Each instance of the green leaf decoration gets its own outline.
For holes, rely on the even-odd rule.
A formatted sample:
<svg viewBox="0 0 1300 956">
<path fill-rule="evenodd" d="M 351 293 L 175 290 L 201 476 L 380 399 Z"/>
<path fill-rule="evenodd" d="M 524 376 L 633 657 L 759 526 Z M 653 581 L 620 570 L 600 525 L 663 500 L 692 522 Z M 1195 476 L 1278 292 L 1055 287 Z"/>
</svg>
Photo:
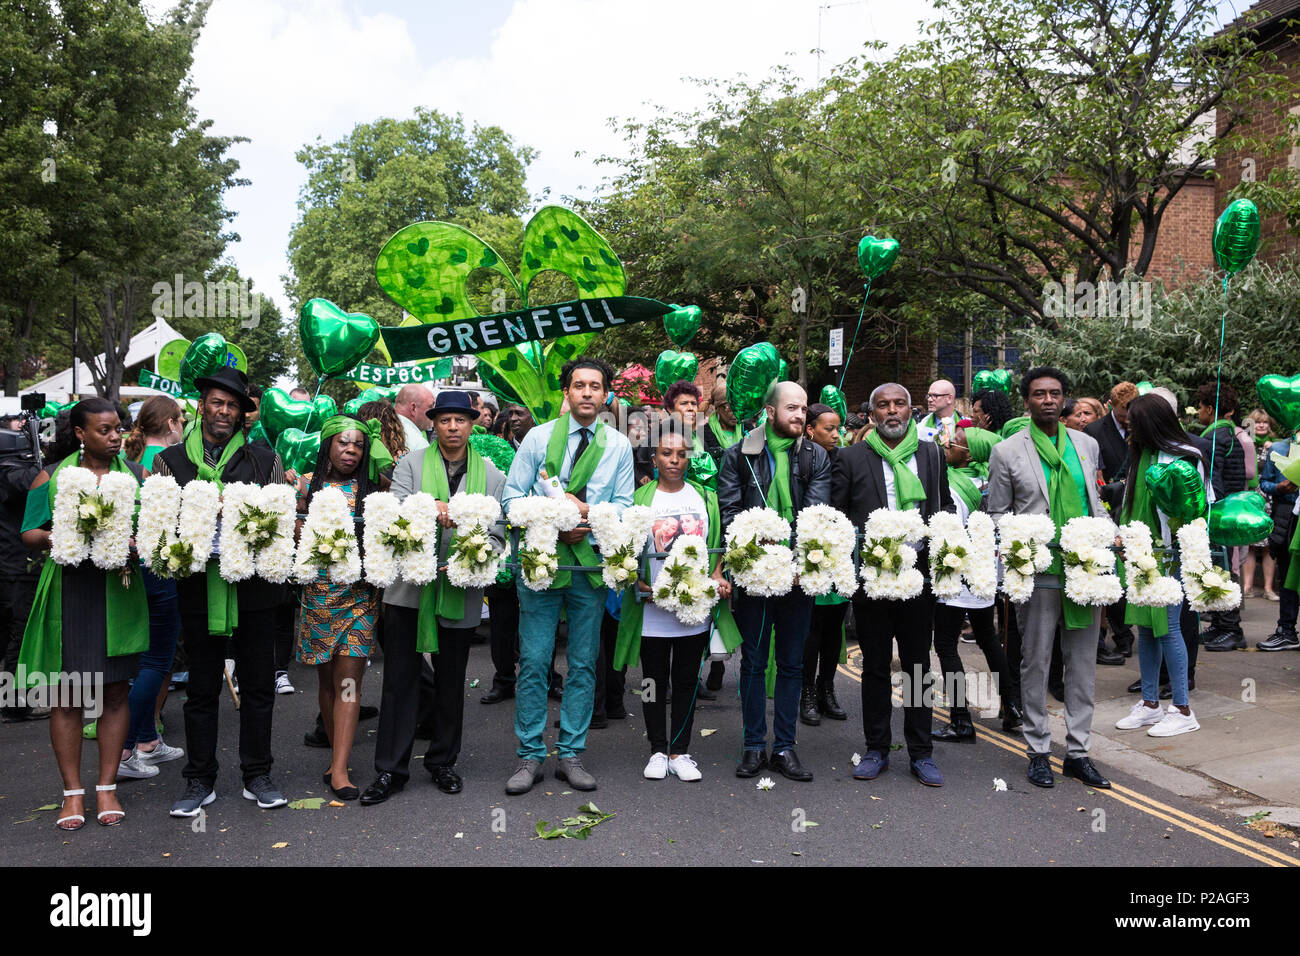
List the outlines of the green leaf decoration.
<svg viewBox="0 0 1300 956">
<path fill-rule="evenodd" d="M 498 255 L 481 239 L 465 228 L 446 222 L 419 222 L 401 229 L 383 246 L 376 260 L 375 271 L 378 284 L 394 302 L 419 319 L 426 321 L 476 317 L 479 313 L 468 300 L 467 279 L 479 267 L 490 268 L 501 275 L 508 288 L 520 292 L 519 286 L 509 269 L 502 264 Z"/>
<path fill-rule="evenodd" d="M 626 276 L 622 265 L 607 242 L 584 220 L 571 210 L 558 206 L 544 206 L 530 219 L 525 229 L 523 241 L 523 264 L 519 276 L 519 284 L 525 290 L 524 301 L 528 303 L 527 293 L 534 277 L 542 271 L 556 271 L 573 279 L 581 291 L 580 298 L 610 297 L 623 295 L 626 290 Z"/>
</svg>

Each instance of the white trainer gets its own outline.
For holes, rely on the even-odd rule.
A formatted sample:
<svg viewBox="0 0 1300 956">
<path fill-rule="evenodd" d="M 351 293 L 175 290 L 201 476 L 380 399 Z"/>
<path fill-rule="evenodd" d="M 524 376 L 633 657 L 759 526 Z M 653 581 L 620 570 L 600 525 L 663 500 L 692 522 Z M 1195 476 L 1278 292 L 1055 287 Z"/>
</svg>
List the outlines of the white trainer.
<svg viewBox="0 0 1300 956">
<path fill-rule="evenodd" d="M 134 750 L 128 759 L 120 762 L 117 774 L 117 779 L 144 779 L 157 776 L 160 772 L 158 767 L 147 762 L 139 750 Z"/>
<path fill-rule="evenodd" d="M 1154 707 L 1148 707 L 1143 700 L 1139 700 L 1134 705 L 1129 715 L 1117 721 L 1115 725 L 1117 729 L 1130 730 L 1152 725 L 1159 723 L 1165 716 L 1164 710 L 1158 705 Z"/>
<path fill-rule="evenodd" d="M 692 757 L 688 754 L 681 754 L 668 760 L 668 771 L 684 782 L 694 782 L 702 779 L 702 775 Z"/>
<path fill-rule="evenodd" d="M 1149 736 L 1158 737 L 1169 737 L 1199 730 L 1200 726 L 1193 712 L 1189 711 L 1188 715 L 1184 715 L 1176 708 L 1171 706 L 1162 720 L 1150 728 L 1147 732 Z"/>
<path fill-rule="evenodd" d="M 644 772 L 644 777 L 648 779 L 653 779 L 660 780 L 665 778 L 667 774 L 669 763 L 667 755 L 661 752 L 653 754 L 646 766 Z"/>
<path fill-rule="evenodd" d="M 170 746 L 159 736 L 157 745 L 152 751 L 142 751 L 137 746 L 136 753 L 145 763 L 154 765 L 182 758 L 186 754 L 182 748 Z"/>
<path fill-rule="evenodd" d="M 275 682 L 275 690 L 276 694 L 285 695 L 293 694 L 296 692 L 286 672 L 281 672 L 276 675 Z"/>
</svg>

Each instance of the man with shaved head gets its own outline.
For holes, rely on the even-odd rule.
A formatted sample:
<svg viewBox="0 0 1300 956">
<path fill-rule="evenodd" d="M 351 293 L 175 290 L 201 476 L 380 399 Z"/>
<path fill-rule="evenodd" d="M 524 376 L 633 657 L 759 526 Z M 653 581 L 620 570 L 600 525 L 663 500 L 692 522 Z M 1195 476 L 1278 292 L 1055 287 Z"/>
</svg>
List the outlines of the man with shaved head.
<svg viewBox="0 0 1300 956">
<path fill-rule="evenodd" d="M 797 582 L 789 593 L 779 597 L 761 597 L 736 589 L 732 611 L 742 636 L 740 690 L 744 726 L 743 757 L 735 773 L 741 777 L 753 777 L 767 766 L 792 780 L 811 781 L 814 775 L 800 765 L 794 749 L 802 677 L 804 644 L 811 622 L 813 599 L 802 591 Z M 766 425 L 755 429 L 725 452 L 718 477 L 719 511 L 724 530 L 740 512 L 756 507 L 769 507 L 790 523 L 804 507 L 829 503 L 830 465 L 825 450 L 803 436 L 808 400 L 804 389 L 794 382 L 774 383 L 766 399 Z M 765 672 L 769 655 L 769 639 L 774 641 L 777 674 L 774 697 L 774 738 L 770 763 L 766 756 L 766 699 Z"/>
<path fill-rule="evenodd" d="M 926 397 L 926 402 L 928 413 L 922 420 L 919 427 L 920 440 L 934 440 L 945 445 L 953 436 L 955 429 L 955 406 L 956 396 L 954 383 L 945 379 L 940 379 L 930 385 Z"/>
<path fill-rule="evenodd" d="M 434 403 L 434 396 L 427 386 L 412 383 L 402 386 L 394 400 L 394 407 L 400 417 L 408 451 L 415 452 L 427 448 L 429 443 L 425 429 L 429 420 L 428 413 Z"/>
<path fill-rule="evenodd" d="M 926 786 L 941 787 L 944 779 L 932 757 L 930 700 L 933 692 L 926 687 L 924 676 L 930 672 L 930 651 L 935 601 L 930 585 L 928 551 L 922 548 L 916 564 L 927 581 L 921 594 L 906 600 L 875 600 L 860 593 L 854 599 L 854 612 L 863 659 L 861 694 L 866 753 L 853 772 L 854 779 L 871 780 L 888 768 L 891 749 L 892 686 L 891 665 L 896 640 L 903 674 L 904 735 L 912 773 Z M 860 442 L 840 450 L 834 460 L 830 503 L 848 516 L 856 529 L 862 529 L 869 515 L 880 508 L 895 511 L 916 510 L 927 524 L 934 513 L 954 510 L 944 457 L 936 443 L 920 440 L 916 423 L 910 418 L 911 396 L 901 384 L 889 383 L 878 386 L 869 398 L 869 416 L 876 427 Z"/>
</svg>

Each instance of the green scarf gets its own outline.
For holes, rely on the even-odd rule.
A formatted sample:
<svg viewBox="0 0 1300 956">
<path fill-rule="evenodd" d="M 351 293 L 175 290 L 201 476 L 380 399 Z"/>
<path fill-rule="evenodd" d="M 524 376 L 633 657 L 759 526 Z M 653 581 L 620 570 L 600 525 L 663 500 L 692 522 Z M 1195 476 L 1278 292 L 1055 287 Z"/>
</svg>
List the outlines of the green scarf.
<svg viewBox="0 0 1300 956">
<path fill-rule="evenodd" d="M 723 450 L 728 449 L 740 441 L 743 436 L 743 429 L 739 422 L 729 430 L 721 426 L 717 415 L 713 415 L 708 420 L 708 425 Z"/>
<path fill-rule="evenodd" d="M 62 672 L 62 583 L 63 567 L 48 557 L 42 569 L 29 617 L 25 626 L 19 662 L 27 670 L 26 686 L 52 682 L 52 676 Z M 148 649 L 150 640 L 148 603 L 138 562 L 128 562 L 131 572 L 131 586 L 124 586 L 120 574 L 105 572 L 105 584 L 107 657 L 115 657 L 140 653 Z M 53 514 L 59 472 L 66 466 L 76 466 L 80 454 L 74 453 L 58 465 L 44 488 L 35 489 L 30 495 L 44 500 L 49 516 Z M 131 472 L 118 457 L 109 466 L 114 471 Z M 40 526 L 49 517 L 43 517 L 34 524 L 25 519 L 24 531 Z M 28 508 L 29 516 L 36 508 Z"/>
<path fill-rule="evenodd" d="M 1030 418 L 1027 416 L 1021 416 L 1011 419 L 1006 422 L 1000 431 L 1000 435 L 1002 439 L 1008 438 L 1022 430 L 1030 424 Z"/>
<path fill-rule="evenodd" d="M 605 425 L 598 421 L 594 426 L 594 434 L 587 447 L 572 467 L 566 491 L 572 495 L 585 488 L 601 459 L 606 445 Z M 560 565 L 578 564 L 597 569 L 587 574 L 592 588 L 602 589 L 604 585 L 600 567 L 600 561 L 587 535 L 574 546 L 561 541 L 557 543 L 557 558 Z M 570 416 L 566 413 L 556 420 L 548 442 L 544 465 L 548 476 L 559 479 L 568 445 Z M 555 589 L 568 587 L 571 583 L 571 572 L 562 569 L 557 572 L 551 587 Z"/>
<path fill-rule="evenodd" d="M 616 669 L 623 669 L 630 663 L 638 661 L 644 613 L 644 602 L 638 601 L 634 593 L 636 585 L 632 584 L 624 591 L 613 664 Z M 722 533 L 718 501 L 714 492 L 696 483 L 686 482 L 697 491 L 705 502 L 708 530 L 706 542 L 709 548 L 721 547 Z M 741 637 L 728 603 L 720 600 L 711 613 L 713 621 L 727 650 L 732 651 L 741 644 Z M 635 490 L 634 505 L 652 506 L 659 481 L 653 480 Z M 720 559 L 720 555 L 710 555 L 711 571 Z"/>
<path fill-rule="evenodd" d="M 1226 427 L 1235 430 L 1236 427 L 1232 421 L 1227 419 L 1219 419 L 1214 422 L 1203 430 L 1200 437 L 1209 437 L 1211 433 L 1221 428 Z"/>
<path fill-rule="evenodd" d="M 920 480 L 907 466 L 907 461 L 914 457 L 919 448 L 918 434 L 915 422 L 909 421 L 907 430 L 899 444 L 891 449 L 879 435 L 879 429 L 873 429 L 864 440 L 880 457 L 892 467 L 898 510 L 912 510 L 918 502 L 925 501 L 926 493 Z"/>
<path fill-rule="evenodd" d="M 1152 462 L 1152 455 L 1149 449 L 1143 449 L 1139 460 L 1134 487 L 1126 496 L 1121 515 L 1121 524 L 1137 520 L 1145 524 L 1150 530 L 1154 542 L 1161 541 L 1161 529 L 1159 515 L 1146 483 L 1146 473 Z M 1165 636 L 1168 632 L 1167 610 L 1163 607 L 1141 607 L 1127 603 L 1124 620 L 1126 624 L 1132 624 L 1151 628 L 1156 637 Z"/>
<path fill-rule="evenodd" d="M 1049 471 L 1048 494 L 1050 513 L 1057 531 L 1056 540 L 1059 541 L 1060 531 L 1071 518 L 1084 516 L 1086 512 L 1083 506 L 1082 491 L 1077 486 L 1063 455 L 1069 441 L 1068 429 L 1060 424 L 1055 442 L 1030 421 L 1030 433 L 1036 452 Z M 1081 629 L 1091 626 L 1093 609 L 1075 604 L 1062 592 L 1065 626 L 1069 629 Z M 1046 573 L 1063 574 L 1062 559 L 1058 551 Z"/>
<path fill-rule="evenodd" d="M 980 509 L 982 495 L 971 479 L 959 469 L 948 466 L 947 473 L 951 490 L 960 496 L 966 504 L 969 511 L 973 513 Z"/>
<path fill-rule="evenodd" d="M 764 426 L 767 445 L 773 456 L 774 462 L 773 473 L 766 498 L 766 504 L 788 521 L 792 521 L 794 516 L 792 494 L 790 484 L 790 465 L 788 451 L 795 439 L 776 435 L 769 422 Z"/>
<path fill-rule="evenodd" d="M 337 415 L 326 420 L 321 429 L 320 435 L 322 443 L 342 432 L 349 430 L 358 430 L 369 437 L 369 477 L 372 482 L 378 483 L 381 472 L 393 465 L 393 457 L 381 440 L 382 426 L 378 419 L 371 419 L 364 423 L 357 419 L 344 415 Z"/>
<path fill-rule="evenodd" d="M 208 630 L 211 635 L 227 637 L 232 635 L 239 622 L 237 585 L 227 582 L 220 576 L 219 561 L 209 559 L 205 571 L 208 613 Z M 245 443 L 244 433 L 237 429 L 223 450 L 215 467 L 206 463 L 200 424 L 194 423 L 184 438 L 184 448 L 187 458 L 197 469 L 196 479 L 215 483 L 219 489 L 224 487 L 222 476 L 225 468 L 236 453 Z"/>
<path fill-rule="evenodd" d="M 436 585 L 422 587 L 417 626 L 417 652 L 438 653 L 437 618 L 459 622 L 465 615 L 465 589 L 451 584 L 444 573 L 438 577 Z M 443 457 L 435 440 L 423 453 L 421 490 L 432 495 L 439 501 L 448 502 L 450 498 L 450 488 Z M 473 447 L 466 444 L 467 459 L 466 470 L 461 489 L 466 493 L 484 494 L 486 490 L 486 472 L 483 458 Z M 443 544 L 448 552 L 455 539 L 455 529 L 444 529 L 442 533 Z"/>
</svg>

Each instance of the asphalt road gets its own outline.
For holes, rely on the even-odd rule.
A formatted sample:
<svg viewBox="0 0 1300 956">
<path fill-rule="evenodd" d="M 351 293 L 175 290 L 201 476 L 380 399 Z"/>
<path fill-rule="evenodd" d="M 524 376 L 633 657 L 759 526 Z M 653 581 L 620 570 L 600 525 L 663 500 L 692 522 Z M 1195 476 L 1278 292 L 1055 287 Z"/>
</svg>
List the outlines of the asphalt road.
<svg viewBox="0 0 1300 956">
<path fill-rule="evenodd" d="M 480 705 L 493 670 L 486 645 L 471 651 L 466 694 L 465 744 L 458 766 L 466 782 L 463 794 L 444 796 L 415 765 L 408 788 L 383 805 L 331 807 L 320 778 L 329 754 L 301 743 L 315 716 L 315 675 L 299 664 L 291 672 L 298 694 L 276 698 L 274 779 L 290 799 L 325 797 L 322 808 L 261 810 L 241 798 L 237 761 L 237 716 L 228 697 L 223 699 L 220 779 L 200 833 L 190 821 L 169 818 L 167 810 L 183 789 L 180 761 L 164 764 L 158 778 L 119 784 L 127 819 L 119 828 L 100 829 L 91 818 L 82 830 L 66 834 L 53 827 L 55 812 L 35 809 L 59 802 L 59 784 L 45 722 L 0 725 L 0 858 L 13 865 L 217 866 L 228 865 L 552 865 L 881 865 L 1230 866 L 1295 865 L 1300 855 L 1284 841 L 1260 839 L 1233 817 L 1102 766 L 1117 788 L 1105 794 L 1058 776 L 1054 790 L 1039 790 L 1026 781 L 1022 741 L 985 719 L 977 745 L 936 744 L 936 758 L 948 782 L 941 790 L 924 788 L 909 774 L 904 750 L 896 752 L 890 769 L 870 785 L 852 780 L 851 754 L 863 750 L 858 689 L 851 667 L 843 668 L 836 684 L 850 720 L 799 728 L 799 757 L 817 778 L 802 785 L 772 774 L 776 786 L 766 793 L 732 772 L 741 752 L 737 657 L 731 660 L 718 702 L 700 702 L 691 749 L 704 775 L 703 782 L 647 781 L 641 772 L 648 755 L 638 699 L 628 694 L 630 718 L 591 732 L 584 763 L 600 782 L 595 794 L 574 793 L 551 774 L 527 796 L 506 797 L 503 784 L 515 765 L 512 703 Z M 615 816 L 594 829 L 586 840 L 534 840 L 536 823 L 568 817 L 589 800 Z M 376 720 L 362 723 L 352 757 L 353 781 L 362 788 L 370 781 Z M 183 747 L 180 695 L 172 695 L 165 711 L 169 742 Z M 363 701 L 378 703 L 383 662 L 379 658 L 365 676 Z M 96 745 L 87 741 L 83 751 L 84 785 L 92 787 Z M 894 712 L 894 740 L 901 742 L 901 711 Z M 994 778 L 1006 780 L 1006 792 L 994 791 Z"/>
</svg>

